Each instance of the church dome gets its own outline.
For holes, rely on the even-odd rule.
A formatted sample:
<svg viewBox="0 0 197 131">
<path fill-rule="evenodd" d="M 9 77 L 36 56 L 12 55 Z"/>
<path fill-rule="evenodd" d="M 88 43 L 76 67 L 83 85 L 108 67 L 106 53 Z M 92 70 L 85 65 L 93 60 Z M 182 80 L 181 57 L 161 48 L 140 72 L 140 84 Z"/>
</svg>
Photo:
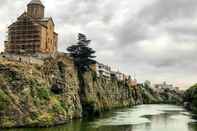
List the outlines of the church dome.
<svg viewBox="0 0 197 131">
<path fill-rule="evenodd" d="M 39 0 L 31 0 L 29 4 L 27 5 L 36 4 L 43 5 L 41 1 Z"/>
<path fill-rule="evenodd" d="M 31 1 L 27 6 L 27 14 L 32 17 L 38 19 L 36 18 L 42 19 L 40 18 L 44 18 L 44 8 L 45 8 L 41 1 L 42 0 L 31 0 Z"/>
</svg>

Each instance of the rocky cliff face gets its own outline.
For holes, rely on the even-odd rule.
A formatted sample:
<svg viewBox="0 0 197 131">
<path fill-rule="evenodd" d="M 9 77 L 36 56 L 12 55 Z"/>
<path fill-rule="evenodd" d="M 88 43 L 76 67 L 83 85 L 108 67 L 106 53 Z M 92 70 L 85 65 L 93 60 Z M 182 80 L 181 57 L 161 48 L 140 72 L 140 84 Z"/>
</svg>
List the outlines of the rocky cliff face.
<svg viewBox="0 0 197 131">
<path fill-rule="evenodd" d="M 108 80 L 102 77 L 98 78 L 94 73 L 95 72 L 88 72 L 83 75 L 83 78 L 84 82 L 80 88 L 81 90 L 80 95 L 82 106 L 83 111 L 83 115 L 87 116 L 90 115 L 98 115 L 103 112 L 103 111 L 108 110 L 115 108 L 125 107 L 129 107 L 140 104 L 159 104 L 157 103 L 166 104 L 174 104 L 181 105 L 183 100 L 183 94 L 174 90 L 166 89 L 159 91 L 155 91 L 150 87 L 146 85 L 139 85 L 136 87 L 132 87 L 130 86 L 125 82 L 114 80 Z"/>
<path fill-rule="evenodd" d="M 115 80 L 109 80 L 102 78 L 98 78 L 94 72 L 90 71 L 79 77 L 71 59 L 63 55 L 57 57 L 57 59 L 49 59 L 45 60 L 45 64 L 43 66 L 35 65 L 30 65 L 4 60 L 0 60 L 0 127 L 42 126 L 48 126 L 65 123 L 72 119 L 79 118 L 85 116 L 93 116 L 98 115 L 104 111 L 115 108 L 128 107 L 138 104 L 148 103 L 165 103 L 180 102 L 181 100 L 179 95 L 175 92 L 165 91 L 156 94 L 153 90 L 148 87 L 143 86 L 135 87 L 130 87 L 126 83 Z"/>
<path fill-rule="evenodd" d="M 137 89 L 133 87 L 129 87 L 126 83 L 120 81 L 114 80 L 109 80 L 105 78 L 99 77 L 101 78 L 96 77 L 96 74 L 93 72 L 88 72 L 84 74 L 82 79 L 80 80 L 84 80 L 84 84 L 81 86 L 81 90 L 80 95 L 83 111 L 83 115 L 87 116 L 96 114 L 97 115 L 102 112 L 108 110 L 115 108 L 132 106 L 136 104 L 142 104 L 142 98 L 140 94 Z"/>
<path fill-rule="evenodd" d="M 71 60 L 59 57 L 56 61 L 52 60 L 46 60 L 43 66 L 34 65 L 30 65 L 14 62 L 4 61 L 0 61 L 0 127 L 8 127 L 31 126 L 47 126 L 51 125 L 64 123 L 68 120 L 81 117 L 82 110 L 78 92 L 79 90 L 77 75 Z"/>
</svg>

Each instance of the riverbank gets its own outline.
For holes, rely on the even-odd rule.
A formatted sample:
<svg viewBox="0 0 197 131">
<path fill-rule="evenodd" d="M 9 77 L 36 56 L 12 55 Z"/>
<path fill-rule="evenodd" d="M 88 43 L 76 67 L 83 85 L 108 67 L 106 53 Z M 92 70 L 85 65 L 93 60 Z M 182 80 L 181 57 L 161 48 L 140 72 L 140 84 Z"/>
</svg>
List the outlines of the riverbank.
<svg viewBox="0 0 197 131">
<path fill-rule="evenodd" d="M 97 77 L 93 71 L 86 72 L 80 78 L 74 66 L 72 59 L 64 55 L 58 55 L 56 59 L 45 59 L 43 65 L 21 63 L 16 61 L 0 60 L 0 128 L 25 127 L 44 127 L 62 124 L 69 122 L 71 120 L 91 116 L 97 116 L 104 112 L 117 108 L 130 107 L 141 104 L 164 103 L 169 103 L 178 104 L 182 103 L 182 94 L 179 92 L 169 90 L 165 90 L 160 92 L 156 92 L 146 85 L 140 85 L 133 87 L 122 81 L 106 79 L 102 77 Z M 83 81 L 83 85 L 80 85 L 81 81 Z"/>
</svg>

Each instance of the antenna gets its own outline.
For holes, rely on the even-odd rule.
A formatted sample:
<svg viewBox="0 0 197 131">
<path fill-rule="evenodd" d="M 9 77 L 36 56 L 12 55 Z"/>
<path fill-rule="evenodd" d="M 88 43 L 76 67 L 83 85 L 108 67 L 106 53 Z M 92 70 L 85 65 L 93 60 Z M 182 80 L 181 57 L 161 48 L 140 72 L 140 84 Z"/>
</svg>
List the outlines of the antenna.
<svg viewBox="0 0 197 131">
<path fill-rule="evenodd" d="M 136 79 L 136 73 L 134 71 L 134 79 Z"/>
</svg>

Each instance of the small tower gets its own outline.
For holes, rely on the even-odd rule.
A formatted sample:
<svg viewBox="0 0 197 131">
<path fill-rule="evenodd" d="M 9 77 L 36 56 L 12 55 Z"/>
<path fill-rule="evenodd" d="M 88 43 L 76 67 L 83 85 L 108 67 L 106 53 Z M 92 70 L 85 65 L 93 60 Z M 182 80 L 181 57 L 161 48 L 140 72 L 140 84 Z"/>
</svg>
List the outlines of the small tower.
<svg viewBox="0 0 197 131">
<path fill-rule="evenodd" d="M 45 8 L 41 1 L 39 0 L 32 0 L 27 6 L 27 14 L 32 17 L 36 19 L 39 19 L 44 18 L 44 8 Z"/>
</svg>

